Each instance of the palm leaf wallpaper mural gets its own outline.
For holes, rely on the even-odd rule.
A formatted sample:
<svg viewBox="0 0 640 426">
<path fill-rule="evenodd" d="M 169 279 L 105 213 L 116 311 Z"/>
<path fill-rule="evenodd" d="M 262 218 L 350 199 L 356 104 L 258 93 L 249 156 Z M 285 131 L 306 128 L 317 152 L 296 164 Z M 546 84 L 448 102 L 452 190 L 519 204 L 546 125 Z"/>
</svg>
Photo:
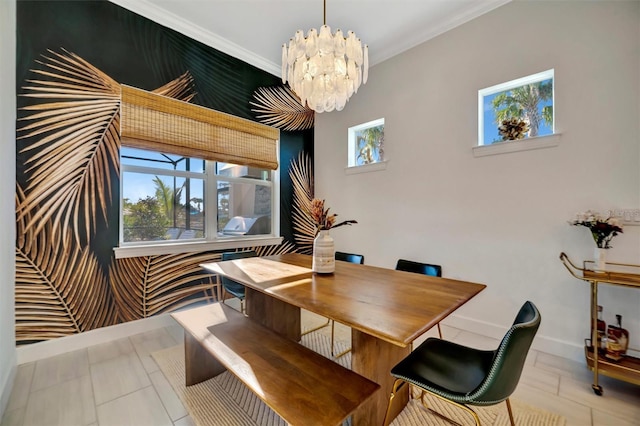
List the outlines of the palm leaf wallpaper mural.
<svg viewBox="0 0 640 426">
<path fill-rule="evenodd" d="M 16 275 L 16 340 L 18 344 L 50 339 L 115 324 L 117 317 L 106 276 L 95 258 L 88 248 L 81 249 L 70 236 L 64 249 L 62 239 L 62 234 L 53 232 L 49 221 L 37 235 L 35 229 L 25 227 L 31 219 L 27 213 L 17 220 Z M 23 205 L 25 197 L 19 186 L 16 191 L 16 205 Z"/>
<path fill-rule="evenodd" d="M 17 63 L 18 109 L 16 216 L 17 226 L 16 257 L 16 333 L 18 345 L 47 340 L 168 312 L 196 303 L 208 302 L 216 298 L 217 277 L 206 273 L 198 264 L 220 260 L 220 252 L 207 252 L 114 259 L 113 249 L 118 243 L 120 190 L 119 173 L 120 123 L 120 84 L 144 88 L 159 94 L 252 119 L 250 97 L 260 86 L 274 86 L 278 78 L 105 1 L 19 1 L 18 6 L 18 59 Z M 285 167 L 281 174 L 281 233 L 285 239 L 283 245 L 251 248 L 264 255 L 298 251 L 298 246 L 289 212 L 294 210 L 290 204 L 293 182 Z M 281 132 L 281 164 L 288 164 L 291 158 L 312 148 L 312 132 Z M 214 76 L 211 70 L 225 70 Z"/>
</svg>

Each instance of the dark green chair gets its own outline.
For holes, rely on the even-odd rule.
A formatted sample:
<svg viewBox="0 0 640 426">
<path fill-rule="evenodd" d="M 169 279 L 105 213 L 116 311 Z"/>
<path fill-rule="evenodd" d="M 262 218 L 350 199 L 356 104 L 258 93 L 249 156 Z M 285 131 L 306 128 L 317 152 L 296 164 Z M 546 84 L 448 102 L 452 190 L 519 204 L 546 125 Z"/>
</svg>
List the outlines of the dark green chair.
<svg viewBox="0 0 640 426">
<path fill-rule="evenodd" d="M 344 261 L 352 263 L 360 264 L 364 264 L 364 255 L 349 253 L 337 251 L 335 253 L 335 259 L 337 260 Z"/>
<path fill-rule="evenodd" d="M 417 262 L 404 259 L 398 259 L 395 270 L 397 270 L 421 274 L 431 276 L 442 277 L 442 268 L 440 265 Z M 436 324 L 440 339 L 442 339 L 442 333 L 440 323 Z"/>
<path fill-rule="evenodd" d="M 246 291 L 245 286 L 237 282 L 223 276 L 222 275 L 221 280 L 223 293 L 222 298 L 223 304 L 226 299 L 226 293 L 228 293 L 239 299 L 241 304 L 241 312 L 245 314 L 245 308 L 244 304 Z M 251 249 L 246 251 L 226 252 L 222 254 L 222 261 L 241 259 L 243 258 L 256 257 L 257 253 Z"/>
<path fill-rule="evenodd" d="M 464 409 L 472 415 L 477 425 L 481 425 L 478 416 L 469 406 L 487 406 L 506 401 L 510 419 L 512 426 L 514 422 L 509 397 L 516 389 L 528 352 L 541 321 L 541 316 L 535 305 L 528 300 L 520 309 L 513 324 L 504 337 L 496 350 L 479 350 L 436 338 L 429 338 L 406 357 L 391 370 L 391 375 L 396 378 L 390 398 L 384 424 L 388 425 L 389 409 L 394 396 L 405 382 L 414 385 L 422 390 L 421 399 L 423 405 L 425 392 Z"/>
</svg>

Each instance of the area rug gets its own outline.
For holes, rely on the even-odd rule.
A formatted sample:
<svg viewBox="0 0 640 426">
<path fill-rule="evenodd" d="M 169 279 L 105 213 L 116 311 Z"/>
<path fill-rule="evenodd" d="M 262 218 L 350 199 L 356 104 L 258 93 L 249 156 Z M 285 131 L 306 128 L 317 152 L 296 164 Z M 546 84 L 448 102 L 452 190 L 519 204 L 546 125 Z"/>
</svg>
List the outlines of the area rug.
<svg viewBox="0 0 640 426">
<path fill-rule="evenodd" d="M 184 348 L 180 345 L 151 354 L 179 397 L 196 425 L 201 426 L 286 426 L 285 422 L 230 373 L 226 372 L 214 378 L 190 387 L 185 387 Z M 518 426 L 564 426 L 566 422 L 564 417 L 528 405 L 512 399 L 515 422 Z M 451 426 L 449 422 L 424 409 L 418 400 L 411 400 L 391 426 L 407 426 L 422 425 Z M 502 403 L 492 407 L 477 407 L 477 412 L 483 425 L 503 426 L 510 425 L 506 405 Z M 474 424 L 470 416 L 462 410 L 429 396 L 427 402 L 431 408 L 463 425 Z M 325 356 L 329 355 L 330 339 L 315 332 L 302 337 L 302 344 Z M 350 353 L 336 360 L 344 366 L 350 365 Z M 337 352 L 347 348 L 347 343 L 337 341 Z"/>
</svg>

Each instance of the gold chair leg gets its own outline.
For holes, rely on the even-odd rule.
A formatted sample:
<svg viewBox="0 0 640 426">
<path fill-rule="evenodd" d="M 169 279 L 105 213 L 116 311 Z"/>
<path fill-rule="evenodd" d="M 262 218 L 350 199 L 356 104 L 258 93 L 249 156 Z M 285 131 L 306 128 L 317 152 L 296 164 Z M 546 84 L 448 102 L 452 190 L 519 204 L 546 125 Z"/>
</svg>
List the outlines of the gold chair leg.
<svg viewBox="0 0 640 426">
<path fill-rule="evenodd" d="M 301 333 L 301 335 L 305 335 L 321 329 L 327 326 L 331 323 L 331 320 L 329 319 L 328 318 L 326 323 L 314 328 Z"/>
<path fill-rule="evenodd" d="M 511 406 L 509 398 L 507 398 L 505 402 L 506 402 L 507 407 L 510 421 L 511 426 L 515 426 L 515 424 Z"/>
<path fill-rule="evenodd" d="M 396 379 L 394 382 L 391 393 L 390 395 L 388 404 L 383 423 L 383 426 L 388 426 L 390 422 L 390 413 L 392 405 L 392 402 L 399 388 L 404 382 L 402 379 Z"/>
<path fill-rule="evenodd" d="M 351 351 L 351 347 L 341 352 L 336 355 L 334 355 L 334 351 L 335 333 L 335 321 L 331 320 L 331 328 L 332 326 L 331 333 L 331 356 L 335 356 L 333 357 L 337 359 L 345 355 Z"/>
<path fill-rule="evenodd" d="M 427 393 L 445 402 L 449 403 L 462 409 L 468 412 L 474 419 L 476 426 L 481 426 L 480 420 L 478 416 L 475 411 L 468 406 L 448 399 L 441 396 L 428 391 L 429 390 L 423 390 L 423 393 L 421 395 L 421 401 L 423 405 L 427 410 L 441 418 L 446 420 L 451 423 L 455 425 L 459 425 L 460 424 L 449 418 L 426 406 L 424 402 L 424 394 Z"/>
</svg>

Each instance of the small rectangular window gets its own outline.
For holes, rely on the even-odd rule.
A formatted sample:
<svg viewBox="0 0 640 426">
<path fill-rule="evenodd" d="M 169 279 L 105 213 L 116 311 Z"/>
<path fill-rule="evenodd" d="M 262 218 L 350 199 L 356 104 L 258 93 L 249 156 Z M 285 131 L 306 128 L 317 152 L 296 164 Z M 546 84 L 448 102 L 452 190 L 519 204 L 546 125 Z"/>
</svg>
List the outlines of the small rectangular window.
<svg viewBox="0 0 640 426">
<path fill-rule="evenodd" d="M 380 119 L 349 128 L 348 145 L 348 167 L 354 167 L 382 162 L 385 160 L 384 155 L 384 118 Z"/>
<path fill-rule="evenodd" d="M 546 71 L 483 89 L 478 91 L 478 116 L 479 120 L 478 145 L 490 145 L 497 142 L 512 141 L 554 134 L 554 69 Z"/>
</svg>

